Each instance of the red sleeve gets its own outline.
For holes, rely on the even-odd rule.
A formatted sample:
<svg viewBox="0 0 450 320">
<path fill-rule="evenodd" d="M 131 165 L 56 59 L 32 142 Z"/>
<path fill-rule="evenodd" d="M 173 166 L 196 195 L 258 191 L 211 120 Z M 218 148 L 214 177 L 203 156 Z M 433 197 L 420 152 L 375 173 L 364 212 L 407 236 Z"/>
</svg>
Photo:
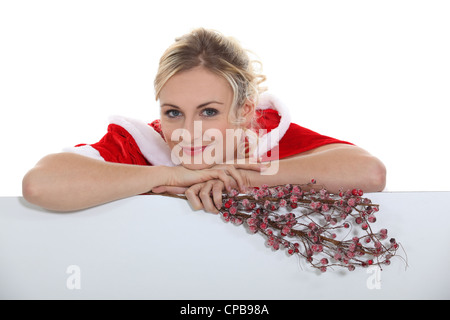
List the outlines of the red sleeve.
<svg viewBox="0 0 450 320">
<path fill-rule="evenodd" d="M 129 132 L 120 126 L 111 123 L 108 127 L 108 131 L 102 139 L 99 142 L 89 145 L 98 151 L 105 161 L 118 163 L 140 165 L 151 165 L 142 154 L 136 142 Z M 85 144 L 81 144 L 76 146 L 81 146 Z"/>
<path fill-rule="evenodd" d="M 279 159 L 285 158 L 294 155 L 311 150 L 324 145 L 336 143 L 340 143 L 352 145 L 352 143 L 323 135 L 293 123 L 292 122 L 286 132 L 279 142 L 279 145 L 267 153 L 267 155 L 262 157 L 263 161 Z M 267 110 L 257 110 L 258 124 L 261 128 L 265 128 L 268 132 L 277 127 L 280 121 L 280 116 L 276 110 L 269 109 Z M 276 154 L 276 153 L 278 153 L 278 158 Z"/>
<path fill-rule="evenodd" d="M 340 143 L 352 145 L 352 143 L 327 136 L 318 133 L 308 129 L 300 126 L 292 122 L 288 130 L 282 138 L 279 143 L 279 157 L 280 159 L 304 152 L 311 150 L 324 145 L 336 143 Z"/>
</svg>

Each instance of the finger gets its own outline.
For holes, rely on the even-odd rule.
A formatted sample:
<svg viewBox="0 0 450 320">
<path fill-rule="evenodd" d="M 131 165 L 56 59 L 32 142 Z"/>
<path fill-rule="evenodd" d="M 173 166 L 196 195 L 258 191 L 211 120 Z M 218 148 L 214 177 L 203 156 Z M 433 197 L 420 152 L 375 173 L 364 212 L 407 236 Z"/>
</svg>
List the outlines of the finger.
<svg viewBox="0 0 450 320">
<path fill-rule="evenodd" d="M 152 189 L 152 192 L 157 193 L 163 193 L 180 194 L 184 194 L 187 189 L 188 188 L 183 187 L 169 186 L 159 186 Z"/>
<path fill-rule="evenodd" d="M 232 183 L 233 178 L 232 178 L 223 170 L 216 170 L 217 174 L 217 175 L 216 179 L 220 179 L 224 184 L 225 187 L 228 192 L 230 192 L 233 186 Z"/>
<path fill-rule="evenodd" d="M 215 206 L 213 202 L 213 200 L 211 196 L 211 192 L 214 182 L 211 180 L 206 183 L 203 186 L 199 193 L 199 196 L 205 211 L 213 213 L 218 213 L 218 211 Z"/>
<path fill-rule="evenodd" d="M 198 210 L 203 209 L 203 205 L 198 195 L 203 185 L 203 183 L 199 183 L 192 186 L 185 191 L 185 195 L 193 210 Z"/>
<path fill-rule="evenodd" d="M 166 192 L 167 188 L 167 186 L 159 186 L 154 188 L 153 187 L 152 192 L 157 193 L 161 193 Z"/>
<path fill-rule="evenodd" d="M 155 187 L 151 189 L 152 192 L 157 193 L 162 193 L 166 192 L 167 188 L 167 186 L 157 186 L 159 187 Z"/>
<path fill-rule="evenodd" d="M 214 203 L 217 209 L 220 210 L 222 207 L 222 195 L 224 187 L 224 185 L 222 181 L 218 180 L 216 180 L 213 186 L 212 190 Z"/>
<path fill-rule="evenodd" d="M 242 192 L 246 192 L 246 188 L 242 176 L 239 172 L 233 165 L 229 165 L 225 170 L 236 182 L 240 191 Z"/>
</svg>

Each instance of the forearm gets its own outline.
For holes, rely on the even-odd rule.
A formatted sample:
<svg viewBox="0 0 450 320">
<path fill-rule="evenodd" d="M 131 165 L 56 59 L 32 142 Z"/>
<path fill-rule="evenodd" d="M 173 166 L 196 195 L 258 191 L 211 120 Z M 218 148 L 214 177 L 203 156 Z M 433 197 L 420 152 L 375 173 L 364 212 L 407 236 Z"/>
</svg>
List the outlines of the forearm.
<svg viewBox="0 0 450 320">
<path fill-rule="evenodd" d="M 159 185 L 166 183 L 165 176 L 161 171 L 161 167 L 142 166 L 119 164 L 99 161 L 71 153 L 52 154 L 44 158 L 32 169 L 26 174 L 23 180 L 23 195 L 28 201 L 51 210 L 62 211 L 72 211 L 94 206 L 115 200 L 143 193 Z"/>
<path fill-rule="evenodd" d="M 358 147 L 350 146 L 342 146 L 280 160 L 276 163 L 271 165 L 278 165 L 278 170 L 276 174 L 268 175 L 257 174 L 249 172 L 249 182 L 254 186 L 260 186 L 261 184 L 276 185 L 291 183 L 292 184 L 302 184 L 307 183 L 314 179 L 321 185 L 323 185 L 331 192 L 337 192 L 341 189 L 346 190 L 350 188 L 360 188 L 366 192 L 383 191 L 385 184 L 385 169 L 383 164 L 377 159 Z"/>
</svg>

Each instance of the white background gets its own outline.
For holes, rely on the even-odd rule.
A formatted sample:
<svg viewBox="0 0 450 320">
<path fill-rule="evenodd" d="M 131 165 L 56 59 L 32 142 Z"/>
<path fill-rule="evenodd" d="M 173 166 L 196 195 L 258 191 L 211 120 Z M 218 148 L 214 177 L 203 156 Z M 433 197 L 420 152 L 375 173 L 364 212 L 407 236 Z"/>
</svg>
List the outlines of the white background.
<svg viewBox="0 0 450 320">
<path fill-rule="evenodd" d="M 391 191 L 450 190 L 448 139 L 450 135 L 447 112 L 450 102 L 450 1 L 361 1 L 242 1 L 95 1 L 0 1 L 0 97 L 1 117 L 0 196 L 21 195 L 21 177 L 43 156 L 76 144 L 97 142 L 105 132 L 109 115 L 118 114 L 150 121 L 159 117 L 157 104 L 154 99 L 153 80 L 160 56 L 175 38 L 199 26 L 216 29 L 241 41 L 244 47 L 254 51 L 263 63 L 269 89 L 290 107 L 294 122 L 324 134 L 353 142 L 377 156 L 386 164 L 388 171 L 387 189 Z"/>
</svg>

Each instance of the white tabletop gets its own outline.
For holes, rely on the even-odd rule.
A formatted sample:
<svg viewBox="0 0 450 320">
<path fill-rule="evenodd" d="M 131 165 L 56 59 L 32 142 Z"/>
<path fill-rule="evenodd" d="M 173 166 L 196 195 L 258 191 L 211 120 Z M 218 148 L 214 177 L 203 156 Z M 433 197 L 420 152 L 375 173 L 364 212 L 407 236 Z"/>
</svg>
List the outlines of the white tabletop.
<svg viewBox="0 0 450 320">
<path fill-rule="evenodd" d="M 284 250 L 274 251 L 265 246 L 265 237 L 248 233 L 244 226 L 237 226 L 224 222 L 219 216 L 199 211 L 194 212 L 185 200 L 156 196 L 138 196 L 74 213 L 52 213 L 30 205 L 21 197 L 0 197 L 0 299 L 348 299 L 450 299 L 450 236 L 447 228 L 450 224 L 450 192 L 386 192 L 365 195 L 381 206 L 374 228 L 388 228 L 390 237 L 395 237 L 405 250 L 397 253 L 408 259 L 408 268 L 402 259 L 396 258 L 380 272 L 373 267 L 367 269 L 361 268 L 354 271 L 332 270 L 322 273 L 293 257 L 289 257 Z"/>
</svg>

